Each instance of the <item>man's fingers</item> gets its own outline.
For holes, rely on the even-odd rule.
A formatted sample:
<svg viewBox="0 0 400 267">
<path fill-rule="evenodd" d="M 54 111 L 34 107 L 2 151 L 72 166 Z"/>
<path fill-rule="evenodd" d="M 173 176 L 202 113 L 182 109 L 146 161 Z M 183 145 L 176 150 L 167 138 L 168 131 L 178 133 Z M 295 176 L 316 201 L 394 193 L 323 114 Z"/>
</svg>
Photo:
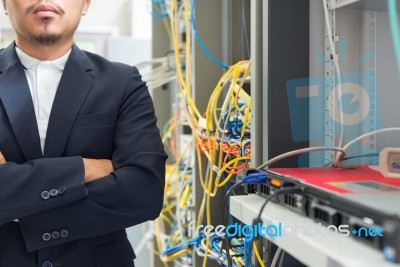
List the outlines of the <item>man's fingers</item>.
<svg viewBox="0 0 400 267">
<path fill-rule="evenodd" d="M 6 163 L 6 161 L 2 153 L 0 151 L 0 164 L 2 164 Z"/>
<path fill-rule="evenodd" d="M 110 174 L 110 173 L 114 171 L 113 166 L 111 160 L 103 159 L 93 159 L 83 158 L 84 167 L 85 171 L 85 183 L 91 182 L 95 180 L 99 179 Z"/>
</svg>

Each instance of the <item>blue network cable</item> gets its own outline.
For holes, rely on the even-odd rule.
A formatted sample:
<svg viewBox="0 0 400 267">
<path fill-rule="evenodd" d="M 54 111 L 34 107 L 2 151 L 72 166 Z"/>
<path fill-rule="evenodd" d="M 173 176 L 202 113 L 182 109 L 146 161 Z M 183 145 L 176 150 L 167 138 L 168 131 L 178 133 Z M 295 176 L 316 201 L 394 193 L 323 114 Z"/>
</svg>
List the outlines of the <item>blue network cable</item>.
<svg viewBox="0 0 400 267">
<path fill-rule="evenodd" d="M 388 4 L 388 8 L 390 23 L 391 28 L 392 36 L 395 52 L 396 60 L 398 68 L 399 74 L 400 72 L 400 33 L 398 17 L 397 10 L 396 0 L 389 0 L 387 2 Z"/>
<path fill-rule="evenodd" d="M 170 246 L 172 240 L 173 232 L 174 232 L 177 225 L 176 219 L 175 221 L 174 219 L 173 224 L 170 231 L 170 237 L 167 242 L 166 247 L 167 249 L 171 247 Z"/>
<path fill-rule="evenodd" d="M 218 60 L 207 48 L 202 41 L 197 31 L 197 28 L 195 20 L 195 0 L 192 0 L 192 9 L 191 16 L 192 26 L 196 41 L 203 52 L 216 64 L 221 68 L 225 70 L 228 70 L 229 67 Z"/>
<path fill-rule="evenodd" d="M 217 262 L 222 266 L 227 266 L 226 259 L 227 261 L 227 256 L 226 251 L 223 251 L 222 244 L 223 239 L 221 236 L 211 235 L 209 242 L 209 250 L 213 252 L 220 257 L 216 257 L 209 253 L 206 257 Z M 245 252 L 244 248 L 245 244 L 243 239 L 242 241 L 235 238 L 231 240 L 236 244 L 231 249 L 233 253 L 232 257 L 238 257 L 243 258 Z M 203 232 L 200 232 L 199 237 L 196 244 L 194 244 L 194 248 L 198 256 L 204 257 L 204 251 L 207 249 L 203 245 L 201 241 L 202 239 L 206 238 Z M 233 267 L 238 267 L 234 261 L 232 264 Z"/>
<path fill-rule="evenodd" d="M 199 242 L 199 238 L 196 238 L 192 239 L 174 246 L 166 249 L 161 252 L 160 254 L 161 258 L 163 256 L 168 256 L 172 254 L 187 248 L 193 246 Z"/>
<path fill-rule="evenodd" d="M 161 11 L 165 10 L 165 0 L 152 0 L 148 3 L 152 5 L 147 8 L 149 9 L 151 14 L 155 19 L 159 19 L 168 18 L 169 16 L 167 12 L 165 11 L 164 13 L 160 13 L 155 7 L 158 5 L 161 10 Z"/>
<path fill-rule="evenodd" d="M 244 140 L 245 142 L 242 147 L 241 152 L 242 156 L 246 156 L 246 151 L 247 147 L 251 145 L 251 141 L 250 139 L 246 139 Z"/>
<path fill-rule="evenodd" d="M 252 245 L 252 238 L 246 238 L 246 240 L 244 244 L 245 251 L 244 254 L 244 260 L 246 265 L 244 266 L 248 267 L 252 267 L 251 255 L 249 255 L 250 253 L 250 248 Z"/>
</svg>

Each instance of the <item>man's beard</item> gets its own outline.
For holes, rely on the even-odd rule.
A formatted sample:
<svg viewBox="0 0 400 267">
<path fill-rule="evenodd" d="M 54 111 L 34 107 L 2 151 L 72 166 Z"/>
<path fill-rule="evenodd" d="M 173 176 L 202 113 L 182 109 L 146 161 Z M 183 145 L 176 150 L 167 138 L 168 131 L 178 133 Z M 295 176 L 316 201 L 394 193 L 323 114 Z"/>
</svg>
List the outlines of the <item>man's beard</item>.
<svg viewBox="0 0 400 267">
<path fill-rule="evenodd" d="M 60 34 L 44 34 L 40 35 L 31 35 L 30 38 L 39 46 L 53 46 L 57 45 L 60 41 L 62 37 L 62 35 Z"/>
</svg>

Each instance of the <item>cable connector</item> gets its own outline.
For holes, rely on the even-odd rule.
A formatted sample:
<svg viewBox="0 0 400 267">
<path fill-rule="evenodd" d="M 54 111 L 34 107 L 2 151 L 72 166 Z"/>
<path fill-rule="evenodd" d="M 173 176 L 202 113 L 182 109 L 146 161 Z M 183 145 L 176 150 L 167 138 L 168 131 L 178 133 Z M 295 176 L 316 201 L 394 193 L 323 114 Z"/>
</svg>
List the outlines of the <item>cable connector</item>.
<svg viewBox="0 0 400 267">
<path fill-rule="evenodd" d="M 253 219 L 252 224 L 253 227 L 257 225 L 262 225 L 263 222 L 262 222 L 261 218 L 256 217 L 256 218 Z"/>
<path fill-rule="evenodd" d="M 263 172 L 255 172 L 257 173 L 252 173 L 243 178 L 244 185 L 245 184 L 262 184 L 267 182 L 268 177 L 267 173 Z"/>
</svg>

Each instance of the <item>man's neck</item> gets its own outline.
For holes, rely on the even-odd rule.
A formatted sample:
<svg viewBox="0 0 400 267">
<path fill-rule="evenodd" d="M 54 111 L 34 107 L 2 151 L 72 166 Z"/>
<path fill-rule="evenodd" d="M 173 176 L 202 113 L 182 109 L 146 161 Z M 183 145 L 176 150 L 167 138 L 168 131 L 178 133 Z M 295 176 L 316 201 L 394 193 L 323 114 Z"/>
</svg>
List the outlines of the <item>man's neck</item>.
<svg viewBox="0 0 400 267">
<path fill-rule="evenodd" d="M 49 46 L 42 46 L 35 44 L 24 42 L 20 40 L 16 40 L 16 43 L 17 47 L 30 56 L 43 61 L 47 60 L 51 61 L 59 58 L 66 54 L 71 48 L 73 44 L 73 39 L 69 42 L 63 42 L 55 45 Z"/>
</svg>

